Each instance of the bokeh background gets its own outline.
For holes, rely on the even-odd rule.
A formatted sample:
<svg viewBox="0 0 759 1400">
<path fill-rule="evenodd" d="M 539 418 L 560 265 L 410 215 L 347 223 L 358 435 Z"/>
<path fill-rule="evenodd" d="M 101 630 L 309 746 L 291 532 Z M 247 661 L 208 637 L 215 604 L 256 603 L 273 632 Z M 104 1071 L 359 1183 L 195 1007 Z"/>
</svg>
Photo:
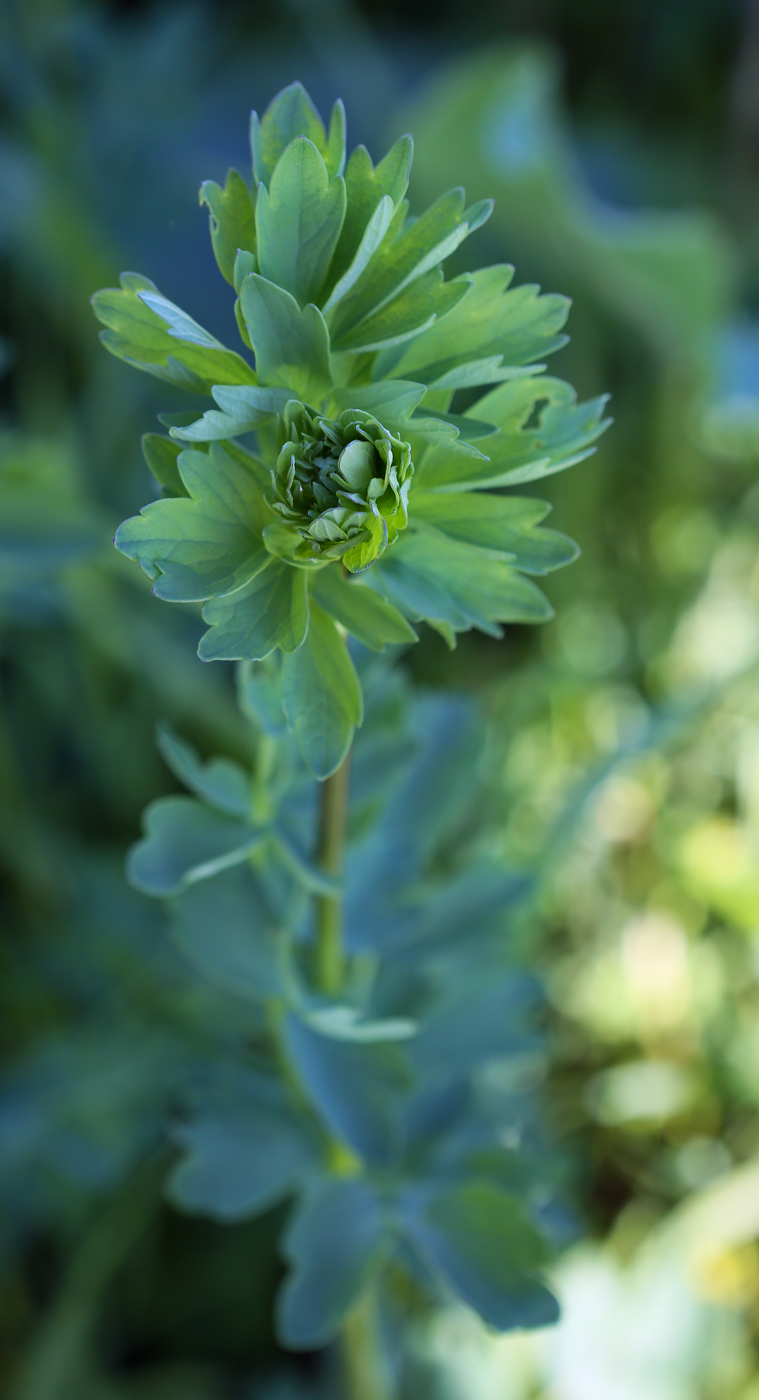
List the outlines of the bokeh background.
<svg viewBox="0 0 759 1400">
<path fill-rule="evenodd" d="M 465 635 L 453 654 L 432 634 L 404 660 L 416 686 L 477 691 L 488 724 L 489 854 L 538 871 L 537 894 L 523 910 L 515 936 L 547 989 L 546 1048 L 519 1068 L 541 1096 L 573 1216 L 555 1276 L 565 1315 L 555 1331 L 494 1339 L 462 1309 L 416 1320 L 406 1343 L 409 1394 L 416 1400 L 759 1400 L 759 5 L 736 0 L 298 0 L 141 4 L 6 0 L 0 11 L 0 825 L 0 1205 L 0 1389 L 17 1400 L 281 1400 L 318 1393 L 318 1372 L 278 1356 L 271 1336 L 271 1298 L 279 1276 L 276 1217 L 228 1228 L 179 1216 L 162 1203 L 163 1124 L 181 1068 L 204 1034 L 204 992 L 169 947 L 158 911 L 124 884 L 123 857 L 146 803 L 172 786 L 154 743 L 155 722 L 167 718 L 207 752 L 242 753 L 246 742 L 226 667 L 204 668 L 195 660 L 196 613 L 155 603 L 145 579 L 109 547 L 115 524 L 145 501 L 147 478 L 138 439 L 172 398 L 101 351 L 87 297 L 126 269 L 142 271 L 221 339 L 234 343 L 233 313 L 215 266 L 196 189 L 234 164 L 247 172 L 246 117 L 297 76 L 325 112 L 338 94 L 347 102 L 350 146 L 364 140 L 376 158 L 401 130 L 414 130 L 413 209 L 460 182 L 472 200 L 494 195 L 496 212 L 466 256 L 516 264 L 518 279 L 572 295 L 571 341 L 550 366 L 587 396 L 610 390 L 615 424 L 593 459 L 545 484 L 557 525 L 582 543 L 582 560 L 547 584 L 558 618 L 540 631 L 512 629 L 502 643 Z"/>
</svg>

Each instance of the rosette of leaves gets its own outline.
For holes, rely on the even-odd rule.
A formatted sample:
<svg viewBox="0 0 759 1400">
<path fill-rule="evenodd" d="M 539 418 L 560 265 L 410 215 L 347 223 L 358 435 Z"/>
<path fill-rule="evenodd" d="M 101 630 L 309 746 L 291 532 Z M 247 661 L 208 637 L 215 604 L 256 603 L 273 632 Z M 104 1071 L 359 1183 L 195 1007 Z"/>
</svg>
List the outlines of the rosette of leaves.
<svg viewBox="0 0 759 1400">
<path fill-rule="evenodd" d="M 202 659 L 259 660 L 281 650 L 286 714 L 315 773 L 323 778 L 339 763 L 362 716 L 361 692 L 342 634 L 376 649 L 417 640 L 416 625 L 425 620 L 454 645 L 457 632 L 475 627 L 497 638 L 503 623 L 539 622 L 552 616 L 550 605 L 532 579 L 573 560 L 578 549 L 567 537 L 541 526 L 550 506 L 510 490 L 564 469 L 588 455 L 604 425 L 602 397 L 580 405 L 570 385 L 544 375 L 543 358 L 563 345 L 568 301 L 532 286 L 510 287 L 514 269 L 502 264 L 446 280 L 442 264 L 491 213 L 489 200 L 467 208 L 463 190 L 451 190 L 415 219 L 406 200 L 413 141 L 403 136 L 376 167 L 362 145 L 345 161 L 345 119 L 338 102 L 327 131 L 304 89 L 294 83 L 251 123 L 253 186 L 236 171 L 201 186 L 219 268 L 234 290 L 243 354 L 227 349 L 145 278 L 131 273 L 92 299 L 108 350 L 163 380 L 209 397 L 213 406 L 163 418 L 169 435 L 147 434 L 144 453 L 163 495 L 119 528 L 115 544 L 151 575 L 157 597 L 201 604 L 209 628 L 198 648 Z"/>
</svg>

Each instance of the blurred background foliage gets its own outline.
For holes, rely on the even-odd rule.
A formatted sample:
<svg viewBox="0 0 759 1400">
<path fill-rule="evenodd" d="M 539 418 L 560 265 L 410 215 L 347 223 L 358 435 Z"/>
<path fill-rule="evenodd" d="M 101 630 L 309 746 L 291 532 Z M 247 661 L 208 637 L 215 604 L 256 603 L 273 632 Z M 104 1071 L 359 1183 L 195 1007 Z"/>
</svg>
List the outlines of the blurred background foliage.
<svg viewBox="0 0 759 1400">
<path fill-rule="evenodd" d="M 160 1198 L 167 1153 L 162 1126 L 188 1062 L 209 1050 L 209 1025 L 233 1039 L 237 1004 L 198 980 L 171 949 L 158 911 L 124 884 L 122 859 L 146 802 L 173 786 L 153 741 L 156 721 L 168 719 L 204 751 L 245 756 L 248 742 L 226 670 L 195 661 L 196 612 L 154 606 L 146 580 L 109 547 L 115 525 L 145 497 L 138 433 L 154 426 L 156 391 L 100 351 L 87 297 L 127 267 L 145 272 L 221 339 L 235 334 L 194 194 L 202 178 L 222 178 L 228 162 L 247 168 L 242 116 L 299 76 L 323 109 L 343 95 L 353 138 L 377 153 L 390 135 L 415 131 L 414 208 L 460 181 L 472 200 L 493 194 L 497 209 L 472 258 L 516 263 L 518 279 L 572 295 L 571 341 L 552 366 L 585 396 L 611 389 L 615 426 L 590 462 L 545 484 L 557 525 L 582 543 L 583 559 L 548 582 L 558 618 L 540 631 L 513 629 L 502 643 L 465 635 L 453 654 L 430 633 L 404 662 L 416 687 L 477 691 L 487 728 L 485 855 L 538 876 L 511 933 L 548 988 L 547 1051 L 521 1067 L 542 1098 L 574 1215 L 573 1238 L 555 1268 L 565 1316 L 555 1332 L 492 1338 L 461 1309 L 418 1319 L 406 1348 L 407 1393 L 417 1400 L 749 1400 L 759 1398 L 759 485 L 759 7 L 736 0 L 477 0 L 466 8 L 447 0 L 286 0 L 193 6 L 7 0 L 0 14 L 0 415 L 0 1038 L 5 1066 L 0 1111 L 0 1386 L 19 1400 L 46 1400 L 104 1398 L 289 1400 L 319 1393 L 319 1371 L 276 1356 L 270 1326 L 278 1219 L 227 1228 L 177 1215 Z"/>
</svg>

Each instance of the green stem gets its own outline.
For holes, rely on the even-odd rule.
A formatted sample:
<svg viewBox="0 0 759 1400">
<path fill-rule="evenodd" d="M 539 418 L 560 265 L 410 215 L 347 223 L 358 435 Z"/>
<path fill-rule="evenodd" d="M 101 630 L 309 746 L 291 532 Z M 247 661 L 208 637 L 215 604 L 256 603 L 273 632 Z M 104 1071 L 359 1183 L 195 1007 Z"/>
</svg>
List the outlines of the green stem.
<svg viewBox="0 0 759 1400">
<path fill-rule="evenodd" d="M 347 1394 L 351 1400 L 391 1400 L 391 1388 L 382 1348 L 374 1291 L 369 1287 L 360 1301 L 351 1311 L 344 1322 L 341 1337 L 342 1355 Z"/>
<path fill-rule="evenodd" d="M 343 870 L 347 822 L 350 762 L 350 752 L 341 765 L 322 785 L 320 797 L 320 816 L 318 856 L 322 868 L 330 875 L 339 878 Z M 344 979 L 343 920 L 343 905 L 342 896 L 317 896 L 316 920 L 315 979 L 319 990 L 330 996 L 339 995 Z"/>
</svg>

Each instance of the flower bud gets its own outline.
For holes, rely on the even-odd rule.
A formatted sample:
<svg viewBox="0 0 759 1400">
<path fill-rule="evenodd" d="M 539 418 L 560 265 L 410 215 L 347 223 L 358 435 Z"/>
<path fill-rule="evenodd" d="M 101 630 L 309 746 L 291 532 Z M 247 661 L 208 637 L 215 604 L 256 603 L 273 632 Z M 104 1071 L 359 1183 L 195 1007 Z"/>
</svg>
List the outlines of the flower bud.
<svg viewBox="0 0 759 1400">
<path fill-rule="evenodd" d="M 413 469 L 410 444 L 392 435 L 374 416 L 360 410 L 347 410 L 334 421 L 315 412 L 296 400 L 287 404 L 279 424 L 280 449 L 272 478 L 273 494 L 268 504 L 301 539 L 293 554 L 293 559 L 326 561 L 341 558 L 350 573 L 368 568 L 408 524 L 407 499 Z"/>
</svg>

